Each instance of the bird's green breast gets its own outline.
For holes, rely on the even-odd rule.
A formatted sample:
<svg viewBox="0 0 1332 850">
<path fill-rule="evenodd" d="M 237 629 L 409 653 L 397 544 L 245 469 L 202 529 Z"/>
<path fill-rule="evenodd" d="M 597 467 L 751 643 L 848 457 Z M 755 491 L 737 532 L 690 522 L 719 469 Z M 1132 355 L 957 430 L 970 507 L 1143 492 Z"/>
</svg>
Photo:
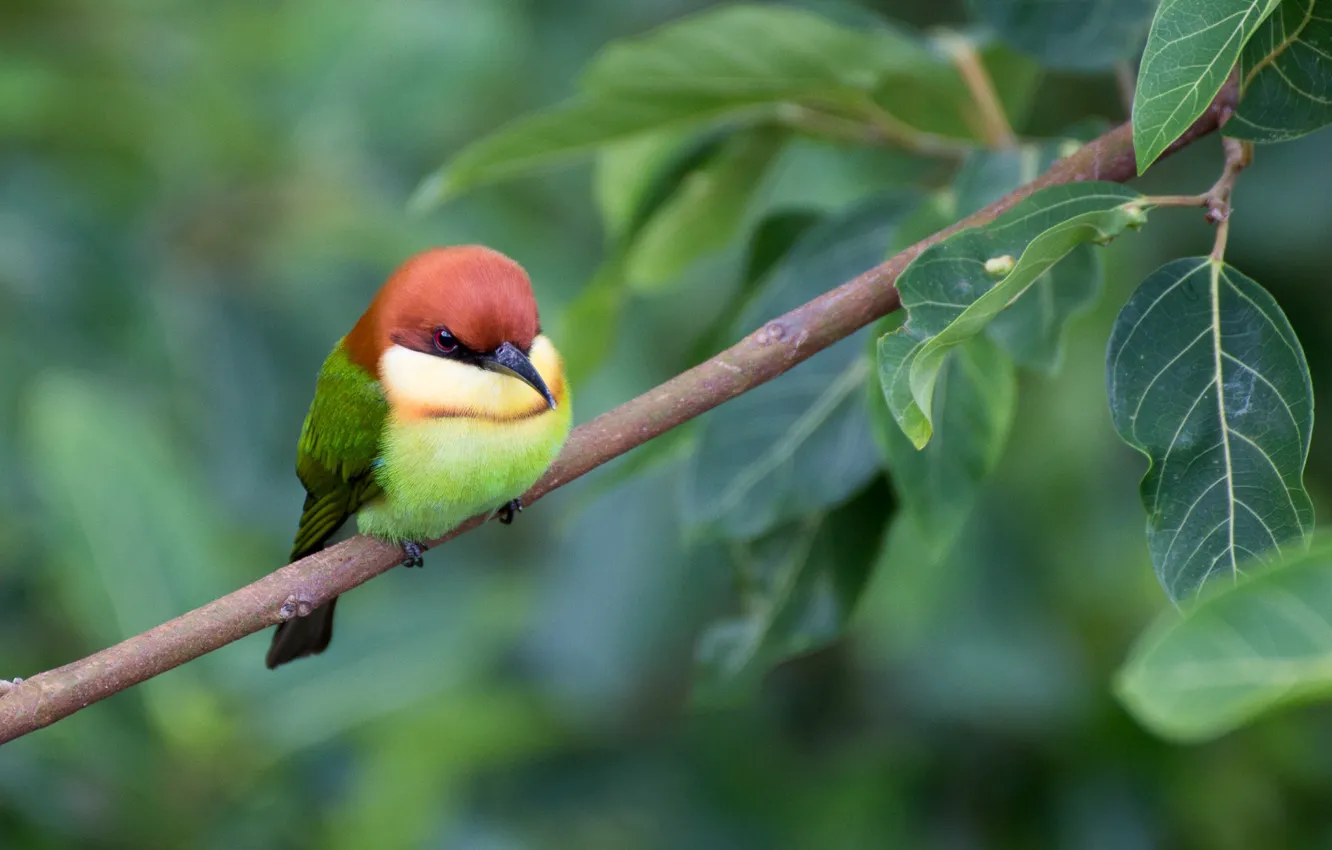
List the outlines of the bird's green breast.
<svg viewBox="0 0 1332 850">
<path fill-rule="evenodd" d="M 557 408 L 520 419 L 500 420 L 463 416 L 402 419 L 390 413 L 384 425 L 375 475 L 384 495 L 359 509 L 358 531 L 394 541 L 435 539 L 474 514 L 494 510 L 526 491 L 557 457 L 571 425 L 571 407 L 567 392 Z"/>
</svg>

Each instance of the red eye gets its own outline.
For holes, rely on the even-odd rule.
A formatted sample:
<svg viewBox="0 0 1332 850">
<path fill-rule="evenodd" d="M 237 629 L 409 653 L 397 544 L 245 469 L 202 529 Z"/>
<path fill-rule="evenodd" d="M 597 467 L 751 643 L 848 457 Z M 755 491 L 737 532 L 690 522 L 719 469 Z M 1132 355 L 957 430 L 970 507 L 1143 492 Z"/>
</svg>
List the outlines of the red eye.
<svg viewBox="0 0 1332 850">
<path fill-rule="evenodd" d="M 439 328 L 434 333 L 434 344 L 438 351 L 444 354 L 451 354 L 457 351 L 458 347 L 458 343 L 454 336 L 447 329 Z"/>
</svg>

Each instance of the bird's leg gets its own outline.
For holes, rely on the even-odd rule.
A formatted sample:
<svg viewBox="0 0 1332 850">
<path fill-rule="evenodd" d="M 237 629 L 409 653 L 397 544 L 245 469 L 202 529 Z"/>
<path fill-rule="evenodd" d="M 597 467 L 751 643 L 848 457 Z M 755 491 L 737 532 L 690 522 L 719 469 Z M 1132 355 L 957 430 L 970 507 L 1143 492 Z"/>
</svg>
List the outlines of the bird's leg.
<svg viewBox="0 0 1332 850">
<path fill-rule="evenodd" d="M 402 565 L 409 568 L 416 567 L 424 567 L 423 555 L 427 550 L 428 547 L 422 542 L 410 541 L 405 541 L 401 544 L 406 557 Z"/>
<path fill-rule="evenodd" d="M 520 499 L 516 498 L 510 501 L 500 508 L 497 514 L 499 521 L 503 524 L 508 525 L 512 523 L 517 514 L 523 510 L 523 506 Z"/>
</svg>

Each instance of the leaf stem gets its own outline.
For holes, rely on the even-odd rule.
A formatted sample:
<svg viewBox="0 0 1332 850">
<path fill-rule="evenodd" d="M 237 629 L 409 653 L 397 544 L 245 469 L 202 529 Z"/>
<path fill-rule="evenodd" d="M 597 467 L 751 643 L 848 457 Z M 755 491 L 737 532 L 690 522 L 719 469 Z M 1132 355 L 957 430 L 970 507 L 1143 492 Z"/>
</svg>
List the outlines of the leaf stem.
<svg viewBox="0 0 1332 850">
<path fill-rule="evenodd" d="M 1146 196 L 1143 201 L 1144 205 L 1155 207 L 1202 207 L 1206 205 L 1207 199 L 1206 195 L 1161 195 L 1159 196 Z"/>
<path fill-rule="evenodd" d="M 974 145 L 919 131 L 892 115 L 869 96 L 866 96 L 857 104 L 877 134 L 884 140 L 915 152 L 941 157 L 962 158 L 974 149 Z"/>
<path fill-rule="evenodd" d="M 1006 115 L 990 75 L 971 42 L 966 38 L 951 32 L 945 32 L 939 36 L 939 41 L 962 77 L 980 114 L 982 135 L 990 147 L 1009 148 L 1016 146 L 1018 140 Z"/>
</svg>

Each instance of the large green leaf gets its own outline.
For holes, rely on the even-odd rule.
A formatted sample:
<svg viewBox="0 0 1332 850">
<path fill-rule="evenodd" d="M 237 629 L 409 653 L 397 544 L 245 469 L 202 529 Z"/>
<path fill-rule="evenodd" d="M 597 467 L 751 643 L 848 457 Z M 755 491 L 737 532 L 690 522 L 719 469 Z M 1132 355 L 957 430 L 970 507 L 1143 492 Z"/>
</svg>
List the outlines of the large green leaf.
<svg viewBox="0 0 1332 850">
<path fill-rule="evenodd" d="M 786 658 L 825 646 L 839 637 L 852 615 L 868 577 L 893 499 L 881 480 L 843 506 L 825 514 L 817 514 L 789 523 L 755 540 L 730 542 L 726 553 L 735 577 L 738 611 L 710 626 L 699 638 L 696 650 L 695 698 L 702 703 L 718 703 L 751 690 L 770 667 Z"/>
<path fill-rule="evenodd" d="M 1224 129 L 1227 136 L 1258 142 L 1276 142 L 1298 137 L 1332 123 L 1332 0 L 1282 0 L 1279 10 L 1265 21 L 1242 52 L 1240 59 L 1242 98 L 1238 109 Z"/>
<path fill-rule="evenodd" d="M 1117 678 L 1116 689 L 1121 699 L 1139 720 L 1162 736 L 1195 741 L 1220 735 L 1265 713 L 1284 706 L 1332 696 L 1332 542 L 1324 540 L 1277 566 L 1257 570 L 1237 583 L 1206 594 L 1181 615 L 1170 610 L 1140 640 Z"/>
<path fill-rule="evenodd" d="M 1281 0 L 1163 0 L 1153 21 L 1140 68 L 1133 106 L 1134 143 L 1139 174 L 1145 171 L 1205 110 L 1220 90 L 1239 57 L 1244 45 Z"/>
<path fill-rule="evenodd" d="M 755 537 L 778 525 L 841 503 L 878 472 L 862 394 L 870 366 L 863 357 L 864 331 L 834 345 L 776 380 L 755 388 L 705 416 L 697 449 L 691 458 L 682 497 L 685 521 L 697 531 L 734 539 Z M 813 226 L 784 259 L 741 316 L 734 333 L 736 337 L 838 285 L 883 260 L 896 225 L 912 210 L 913 199 L 883 198 L 868 202 Z"/>
<path fill-rule="evenodd" d="M 722 122 L 746 122 L 758 117 L 775 118 L 781 104 L 809 102 L 849 109 L 859 108 L 889 78 L 906 81 L 951 71 L 945 63 L 907 36 L 886 27 L 860 30 L 839 26 L 809 12 L 777 6 L 736 5 L 704 12 L 667 25 L 642 36 L 611 44 L 591 63 L 581 78 L 579 95 L 569 101 L 519 119 L 472 144 L 421 185 L 412 204 L 422 209 L 464 190 L 566 160 L 604 146 L 628 142 L 650 131 L 680 132 Z"/>
<path fill-rule="evenodd" d="M 589 66 L 581 78 L 581 87 L 586 91 L 628 93 L 638 97 L 687 94 L 742 103 L 766 103 L 810 97 L 852 100 L 873 90 L 888 73 L 914 77 L 936 61 L 929 52 L 911 38 L 886 26 L 855 28 L 841 26 L 812 13 L 790 7 L 738 4 L 690 16 L 638 37 L 629 38 L 608 46 Z"/>
<path fill-rule="evenodd" d="M 622 142 L 605 147 L 597 156 L 593 187 L 605 230 L 610 238 L 629 237 L 640 229 L 645 222 L 676 190 L 684 177 L 708 161 L 722 144 L 724 138 L 719 133 L 709 133 L 691 141 L 691 132 L 670 129 L 658 131 L 650 131 Z"/>
<path fill-rule="evenodd" d="M 1046 67 L 1075 70 L 1092 70 L 1110 67 L 1119 61 L 1133 58 L 1142 44 L 1157 4 L 1157 0 L 970 0 L 969 5 L 973 13 L 1017 49 L 1033 56 Z"/>
<path fill-rule="evenodd" d="M 688 95 L 664 95 L 646 100 L 625 95 L 598 94 L 582 96 L 517 119 L 463 149 L 447 165 L 425 179 L 414 194 L 410 205 L 417 210 L 426 209 L 467 190 L 588 154 L 601 147 L 637 138 L 647 131 L 667 130 L 680 131 L 752 113 L 755 106 L 723 98 Z"/>
<path fill-rule="evenodd" d="M 908 315 L 907 326 L 879 339 L 879 375 L 891 410 L 900 427 L 918 448 L 927 444 L 932 433 L 931 408 L 937 374 L 949 349 L 984 331 L 997 314 L 1023 294 L 1044 273 L 1077 246 L 1091 241 L 1104 242 L 1143 221 L 1142 197 L 1130 189 L 1111 183 L 1088 182 L 1039 190 L 988 225 L 964 230 L 922 252 L 899 278 L 897 286 Z"/>
<path fill-rule="evenodd" d="M 720 148 L 704 165 L 688 174 L 671 197 L 648 219 L 628 249 L 626 273 L 631 286 L 644 290 L 655 290 L 670 282 L 694 260 L 729 243 L 745 221 L 752 197 L 760 185 L 769 165 L 780 150 L 787 136 L 782 132 L 768 127 L 738 132 L 724 142 Z"/>
<path fill-rule="evenodd" d="M 1050 374 L 1056 372 L 1061 359 L 1065 329 L 1073 316 L 1089 308 L 1099 293 L 1102 280 L 1101 255 L 1090 245 L 1079 245 L 1062 261 L 1038 277 L 1021 297 L 993 319 L 986 331 L 1018 364 Z M 977 152 L 969 156 L 954 182 L 958 216 L 967 215 L 992 203 L 1019 186 L 1032 180 L 1078 143 L 1069 139 L 1022 145 L 1010 150 Z"/>
<path fill-rule="evenodd" d="M 1303 545 L 1313 526 L 1313 507 L 1301 481 L 1313 423 L 1313 398 L 1309 373 L 1299 341 L 1272 296 L 1237 270 L 1203 257 L 1176 260 L 1155 271 L 1139 287 L 1116 319 L 1107 354 L 1107 377 L 1111 411 L 1120 436 L 1151 459 L 1140 490 L 1148 516 L 1147 534 L 1153 562 L 1160 581 L 1172 599 L 1183 600 L 1213 576 L 1236 580 L 1245 561 L 1269 562 Z"/>
</svg>

